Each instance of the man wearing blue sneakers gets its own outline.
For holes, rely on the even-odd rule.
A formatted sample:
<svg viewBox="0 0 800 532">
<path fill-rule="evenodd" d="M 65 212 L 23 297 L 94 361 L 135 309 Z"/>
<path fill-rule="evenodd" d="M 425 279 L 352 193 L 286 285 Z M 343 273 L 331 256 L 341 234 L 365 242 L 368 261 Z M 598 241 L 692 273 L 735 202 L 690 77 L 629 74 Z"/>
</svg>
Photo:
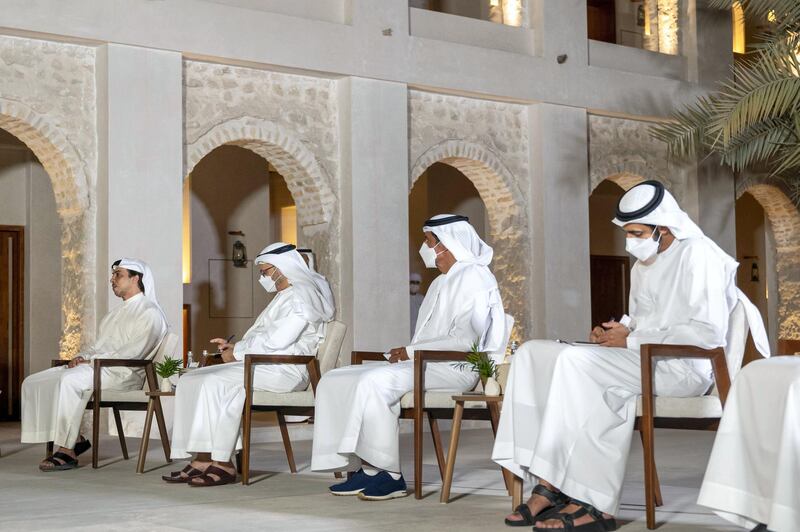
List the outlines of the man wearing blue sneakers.
<svg viewBox="0 0 800 532">
<path fill-rule="evenodd" d="M 355 495 L 364 500 L 386 500 L 407 496 L 406 484 L 400 472 L 399 447 L 400 399 L 414 388 L 413 367 L 414 352 L 422 350 L 447 350 L 468 351 L 476 340 L 481 351 L 494 352 L 501 348 L 505 331 L 505 314 L 495 278 L 488 267 L 494 251 L 480 239 L 465 216 L 438 215 L 427 221 L 423 229 L 426 239 L 419 251 L 427 267 L 438 269 L 441 273 L 432 283 L 420 308 L 416 330 L 409 346 L 392 349 L 386 354 L 389 364 L 369 364 L 344 367 L 327 372 L 317 386 L 312 465 L 314 471 L 356 471 L 347 481 L 329 488 L 333 495 Z M 453 363 L 434 363 L 427 366 L 425 378 L 426 390 L 461 392 L 472 389 L 478 380 L 476 374 Z"/>
</svg>

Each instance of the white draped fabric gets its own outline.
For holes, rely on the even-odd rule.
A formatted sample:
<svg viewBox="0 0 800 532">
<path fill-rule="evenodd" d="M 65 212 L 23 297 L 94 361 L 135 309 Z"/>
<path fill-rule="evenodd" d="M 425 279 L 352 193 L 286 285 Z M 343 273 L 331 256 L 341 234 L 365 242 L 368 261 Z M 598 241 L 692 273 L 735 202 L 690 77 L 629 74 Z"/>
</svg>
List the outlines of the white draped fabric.
<svg viewBox="0 0 800 532">
<path fill-rule="evenodd" d="M 363 460 L 380 469 L 395 472 L 400 472 L 399 449 L 399 428 L 400 400 L 403 395 L 413 390 L 413 361 L 409 361 L 388 365 L 383 363 L 341 368 L 329 372 L 322 378 L 317 390 L 312 463 L 312 470 L 357 470 Z M 467 222 L 457 222 L 467 227 L 459 228 L 463 241 L 454 253 L 458 262 L 445 274 L 440 275 L 433 281 L 420 308 L 416 331 L 410 345 L 405 347 L 411 360 L 417 350 L 449 350 L 468 351 L 475 341 L 487 352 L 499 351 L 504 332 L 505 317 L 496 281 L 487 266 L 492 250 L 484 244 L 469 246 L 479 240 Z M 426 390 L 462 392 L 473 388 L 478 380 L 476 374 L 448 363 L 428 364 L 425 378 Z M 433 228 L 437 234 L 448 234 L 445 229 L 451 226 Z M 457 247 L 451 239 L 447 246 Z M 474 254 L 470 249 L 480 251 L 480 256 Z"/>
<path fill-rule="evenodd" d="M 210 452 L 214 461 L 229 461 L 239 439 L 242 410 L 245 401 L 244 378 L 244 362 L 234 362 L 194 370 L 180 377 L 176 388 L 175 409 L 171 455 L 174 459 L 188 458 L 191 452 Z M 246 354 L 316 355 L 319 344 L 324 337 L 326 321 L 308 321 L 302 315 L 304 307 L 293 285 L 278 293 L 239 342 L 234 345 L 234 353 L 238 361 L 243 361 Z M 257 366 L 254 371 L 254 386 L 256 390 L 282 393 L 306 389 L 308 385 L 308 374 L 304 366 L 286 365 Z"/>
<path fill-rule="evenodd" d="M 725 293 L 727 288 L 721 265 L 704 238 L 690 238 L 676 241 L 647 264 L 636 262 L 631 277 L 630 311 L 632 331 L 628 337 L 627 348 L 608 348 L 582 345 L 573 347 L 555 343 L 527 342 L 518 350 L 513 359 L 493 455 L 495 461 L 517 473 L 543 478 L 572 497 L 585 501 L 610 514 L 617 512 L 635 414 L 636 397 L 640 394 L 640 363 L 639 346 L 645 343 L 671 343 L 713 348 L 724 344 L 728 319 Z M 708 361 L 660 360 L 656 365 L 656 394 L 676 396 L 702 395 L 712 383 Z"/>
<path fill-rule="evenodd" d="M 775 532 L 794 532 L 800 530 L 800 357 L 779 357 L 772 359 L 755 361 L 744 367 L 736 378 L 730 391 L 697 503 L 711 508 L 722 517 L 749 529 L 760 523 L 766 524 L 768 529 Z"/>
<path fill-rule="evenodd" d="M 81 364 L 71 369 L 64 366 L 48 369 L 29 376 L 23 383 L 21 398 L 21 442 L 26 443 L 37 443 L 53 441 L 55 445 L 69 448 L 73 448 L 79 434 L 82 415 L 90 396 L 83 393 L 93 388 L 93 369 L 91 364 Z M 144 359 L 153 357 L 168 328 L 162 312 L 157 305 L 140 293 L 130 298 L 107 314 L 101 322 L 97 339 L 92 347 L 78 355 L 90 360 L 97 358 Z M 124 368 L 105 368 L 102 377 L 103 389 L 128 390 L 141 388 L 143 384 L 143 371 Z"/>
</svg>

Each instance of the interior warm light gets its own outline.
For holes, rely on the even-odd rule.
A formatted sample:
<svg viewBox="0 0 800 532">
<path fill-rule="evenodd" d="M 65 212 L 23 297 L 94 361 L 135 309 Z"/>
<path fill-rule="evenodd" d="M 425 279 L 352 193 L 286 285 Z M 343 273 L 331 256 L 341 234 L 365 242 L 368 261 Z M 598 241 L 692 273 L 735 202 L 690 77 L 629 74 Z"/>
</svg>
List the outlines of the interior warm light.
<svg viewBox="0 0 800 532">
<path fill-rule="evenodd" d="M 645 0 L 644 7 L 645 14 L 644 19 L 644 36 L 652 36 L 650 13 L 651 15 L 650 4 L 651 0 L 650 1 Z"/>
<path fill-rule="evenodd" d="M 732 47 L 734 53 L 738 53 L 742 54 L 746 52 L 745 21 L 744 11 L 740 2 L 735 2 L 732 7 L 733 43 Z M 774 15 L 774 12 L 770 12 Z"/>
<path fill-rule="evenodd" d="M 679 53 L 678 28 L 679 15 L 680 13 L 678 0 L 658 0 L 657 4 L 658 8 L 658 30 L 659 52 L 672 55 L 676 55 Z"/>
<path fill-rule="evenodd" d="M 521 26 L 522 18 L 522 4 L 521 0 L 502 0 L 503 18 L 503 23 L 510 26 L 517 27 Z"/>
<path fill-rule="evenodd" d="M 191 176 L 188 176 L 183 183 L 182 212 L 182 280 L 183 284 L 187 284 L 191 283 L 191 184 Z"/>
<path fill-rule="evenodd" d="M 296 206 L 292 205 L 292 206 L 281 207 L 280 211 L 281 235 L 281 241 L 291 244 L 297 245 L 297 213 Z"/>
<path fill-rule="evenodd" d="M 776 15 L 774 10 L 772 10 L 768 12 L 767 16 L 767 20 L 772 23 L 774 23 L 777 19 Z"/>
</svg>

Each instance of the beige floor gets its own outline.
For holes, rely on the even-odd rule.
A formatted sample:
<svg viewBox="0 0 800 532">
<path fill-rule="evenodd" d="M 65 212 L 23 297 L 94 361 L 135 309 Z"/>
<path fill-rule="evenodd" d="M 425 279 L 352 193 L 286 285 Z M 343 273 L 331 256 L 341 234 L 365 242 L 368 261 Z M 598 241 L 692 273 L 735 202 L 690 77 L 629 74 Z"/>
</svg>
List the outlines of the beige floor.
<svg viewBox="0 0 800 532">
<path fill-rule="evenodd" d="M 425 498 L 419 502 L 412 497 L 388 502 L 372 503 L 329 495 L 325 489 L 333 480 L 330 475 L 309 473 L 310 441 L 296 441 L 295 452 L 301 473 L 290 476 L 280 443 L 260 443 L 254 454 L 254 468 L 264 472 L 260 480 L 247 488 L 239 485 L 207 489 L 165 485 L 159 476 L 175 467 L 163 467 L 163 455 L 155 441 L 148 454 L 148 473 L 136 476 L 134 459 L 122 461 L 117 440 L 105 436 L 101 442 L 101 469 L 92 471 L 87 456 L 79 470 L 45 474 L 35 468 L 44 447 L 20 445 L 18 424 L 0 423 L 0 531 L 62 530 L 103 531 L 307 530 L 464 531 L 509 530 L 501 522 L 511 503 L 503 489 L 501 475 L 486 458 L 491 449 L 490 432 L 483 428 L 463 432 L 454 486 L 455 498 L 449 505 L 440 505 L 438 476 L 434 458 L 429 451 L 425 461 Z M 673 431 L 657 431 L 658 463 L 666 505 L 658 511 L 659 530 L 667 532 L 690 531 L 737 530 L 694 503 L 714 434 Z M 645 530 L 643 505 L 641 453 L 638 440 L 634 440 L 624 492 L 621 516 L 626 532 Z M 411 457 L 407 451 L 403 465 L 410 474 Z M 128 439 L 129 449 L 138 449 L 139 439 Z M 410 452 L 410 437 L 403 434 L 403 447 Z M 299 426 L 292 430 L 301 437 L 308 429 Z"/>
</svg>

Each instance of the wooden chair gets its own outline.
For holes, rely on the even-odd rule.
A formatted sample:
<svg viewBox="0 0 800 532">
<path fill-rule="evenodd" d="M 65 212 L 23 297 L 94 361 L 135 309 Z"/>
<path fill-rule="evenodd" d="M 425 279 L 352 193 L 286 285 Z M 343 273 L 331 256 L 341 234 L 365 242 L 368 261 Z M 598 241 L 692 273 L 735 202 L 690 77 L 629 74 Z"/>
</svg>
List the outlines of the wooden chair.
<svg viewBox="0 0 800 532">
<path fill-rule="evenodd" d="M 338 321 L 331 321 L 327 326 L 325 338 L 319 348 L 317 356 L 277 355 L 246 355 L 244 376 L 246 397 L 243 413 L 243 427 L 241 461 L 242 485 L 249 485 L 252 421 L 252 411 L 270 411 L 276 413 L 291 473 L 297 473 L 290 439 L 285 419 L 285 415 L 314 416 L 315 391 L 321 375 L 334 368 L 338 359 L 347 329 L 346 325 Z M 253 371 L 256 366 L 269 364 L 306 365 L 309 374 L 310 384 L 306 390 L 286 393 L 278 393 L 253 390 Z"/>
<path fill-rule="evenodd" d="M 427 415 L 441 479 L 445 479 L 446 462 L 438 423 L 438 419 L 452 419 L 455 412 L 454 392 L 424 392 L 424 370 L 428 362 L 464 362 L 467 353 L 455 351 L 417 351 L 414 355 L 414 391 L 404 394 L 400 403 L 401 408 L 400 419 L 413 419 L 414 457 L 414 492 L 416 500 L 422 498 L 422 463 L 424 447 L 423 440 L 423 415 Z M 493 420 L 487 403 L 483 401 L 465 402 L 462 419 L 491 421 L 492 431 L 496 435 L 497 427 Z M 351 364 L 361 364 L 365 361 L 374 361 L 387 362 L 383 352 L 353 351 L 351 355 Z M 500 350 L 492 355 L 497 357 L 504 356 L 515 320 L 512 316 L 506 314 L 506 328 L 504 341 Z M 511 476 L 504 475 L 507 487 L 511 490 Z"/>
<path fill-rule="evenodd" d="M 743 305 L 739 302 L 731 313 L 726 347 L 707 350 L 692 346 L 649 344 L 641 345 L 642 396 L 638 399 L 636 428 L 640 431 L 644 452 L 645 494 L 647 529 L 655 529 L 655 507 L 663 505 L 655 462 L 654 445 L 654 428 L 662 428 L 716 431 L 719 423 L 732 380 L 741 367 L 749 331 Z M 675 397 L 660 397 L 654 395 L 653 373 L 657 358 L 707 359 L 711 361 L 714 379 L 712 390 L 705 396 L 683 398 Z"/>
<path fill-rule="evenodd" d="M 144 391 L 157 391 L 159 387 L 154 368 L 154 362 L 158 362 L 167 357 L 177 358 L 179 351 L 179 339 L 174 333 L 168 333 L 155 351 L 153 358 L 143 359 L 104 359 L 100 358 L 92 360 L 94 372 L 93 389 L 85 392 L 90 398 L 86 408 L 92 410 L 92 468 L 98 468 L 99 452 L 100 408 L 112 408 L 124 460 L 129 460 L 120 411 L 146 411 L 149 399 Z M 145 380 L 142 389 L 122 391 L 102 388 L 102 369 L 111 367 L 140 368 L 144 370 Z M 171 461 L 169 444 L 166 425 L 160 400 L 155 402 L 155 413 L 164 452 L 168 462 Z M 53 442 L 48 442 L 47 447 L 47 456 L 51 456 L 53 451 Z M 54 360 L 52 366 L 64 365 L 69 362 L 65 360 Z"/>
<path fill-rule="evenodd" d="M 744 356 L 745 346 L 749 331 L 743 305 L 739 302 L 731 313 L 726 345 L 726 349 L 719 348 L 708 350 L 686 345 L 644 344 L 640 348 L 642 384 L 642 394 L 637 401 L 637 416 L 634 429 L 640 432 L 644 454 L 646 516 L 647 529 L 655 529 L 655 507 L 663 505 L 656 468 L 654 448 L 654 428 L 661 428 L 716 431 L 732 380 L 741 367 Z M 712 389 L 705 396 L 691 397 L 661 397 L 654 395 L 653 372 L 657 358 L 707 359 L 711 361 L 714 383 Z M 516 507 L 522 500 L 522 480 L 515 476 L 512 489 L 512 506 Z"/>
</svg>

